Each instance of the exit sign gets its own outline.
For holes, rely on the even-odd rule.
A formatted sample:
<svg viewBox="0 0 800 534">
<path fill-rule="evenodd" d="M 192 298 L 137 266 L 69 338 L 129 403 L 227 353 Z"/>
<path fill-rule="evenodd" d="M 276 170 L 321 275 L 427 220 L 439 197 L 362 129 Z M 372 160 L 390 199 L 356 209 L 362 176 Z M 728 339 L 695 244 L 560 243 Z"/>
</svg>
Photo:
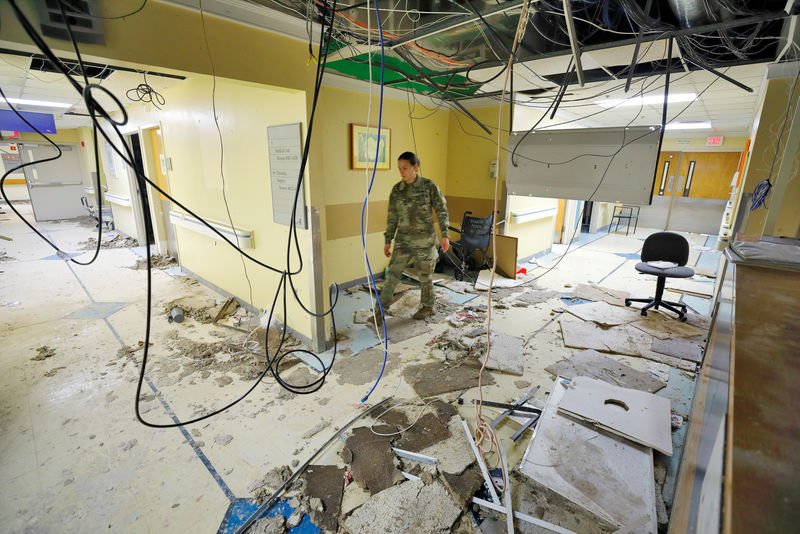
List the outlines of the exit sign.
<svg viewBox="0 0 800 534">
<path fill-rule="evenodd" d="M 709 146 L 721 146 L 723 143 L 724 137 L 722 136 L 717 136 L 715 137 L 709 137 L 708 136 L 706 145 Z"/>
</svg>

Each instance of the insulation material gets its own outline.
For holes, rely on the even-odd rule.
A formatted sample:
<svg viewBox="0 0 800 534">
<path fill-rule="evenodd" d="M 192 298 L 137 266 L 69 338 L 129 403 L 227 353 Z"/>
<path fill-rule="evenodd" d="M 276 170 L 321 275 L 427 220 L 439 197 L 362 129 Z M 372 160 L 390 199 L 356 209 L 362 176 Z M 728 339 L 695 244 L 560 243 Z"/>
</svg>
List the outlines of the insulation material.
<svg viewBox="0 0 800 534">
<path fill-rule="evenodd" d="M 657 530 L 655 503 L 655 486 L 652 450 L 611 434 L 593 429 L 558 413 L 558 408 L 566 390 L 559 377 L 556 383 L 520 466 L 519 470 L 539 485 L 572 503 L 600 522 L 613 524 L 618 528 L 628 525 L 630 534 L 655 534 Z"/>
<path fill-rule="evenodd" d="M 673 455 L 670 416 L 670 399 L 633 389 L 614 386 L 602 381 L 586 377 L 576 377 L 571 383 L 558 408 L 560 412 L 588 421 L 602 428 L 646 446 L 651 447 L 669 456 Z"/>
</svg>

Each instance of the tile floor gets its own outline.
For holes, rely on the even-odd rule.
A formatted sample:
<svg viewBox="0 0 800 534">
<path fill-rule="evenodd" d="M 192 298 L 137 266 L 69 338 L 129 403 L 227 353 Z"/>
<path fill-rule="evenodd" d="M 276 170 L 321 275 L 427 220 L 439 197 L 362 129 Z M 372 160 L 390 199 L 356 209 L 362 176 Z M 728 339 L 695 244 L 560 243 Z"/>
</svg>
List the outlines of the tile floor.
<svg viewBox="0 0 800 534">
<path fill-rule="evenodd" d="M 103 249 L 97 262 L 85 268 L 62 260 L 7 210 L 0 218 L 1 233 L 14 239 L 0 242 L 4 256 L 0 262 L 0 437 L 0 521 L 5 532 L 232 532 L 254 508 L 248 486 L 273 467 L 307 459 L 342 424 L 357 414 L 368 385 L 342 384 L 335 367 L 321 391 L 305 396 L 284 395 L 274 379 L 268 376 L 245 401 L 217 417 L 178 429 L 152 429 L 138 423 L 133 412 L 140 351 L 128 359 L 117 354 L 124 345 L 135 347 L 144 336 L 145 272 L 130 268 L 139 258 L 132 249 Z M 251 383 L 225 367 L 184 376 L 174 364 L 181 356 L 167 347 L 175 335 L 209 342 L 240 333 L 190 320 L 170 325 L 161 311 L 166 302 L 185 295 L 202 294 L 212 299 L 221 297 L 186 278 L 155 269 L 151 360 L 142 405 L 145 418 L 160 423 L 183 420 L 237 398 Z M 557 320 L 565 303 L 557 298 L 538 305 L 494 311 L 493 329 L 526 338 L 524 377 L 494 373 L 496 384 L 484 388 L 484 398 L 508 402 L 536 383 L 543 387 L 536 396 L 543 399 L 554 383 L 544 366 L 578 351 L 563 346 Z M 638 295 L 651 295 L 654 280 L 637 274 L 633 267 L 644 237 L 653 232 L 640 227 L 635 235 L 604 234 L 575 245 L 557 267 L 537 281 L 537 286 L 566 293 L 576 284 L 591 281 Z M 448 328 L 445 324 L 431 324 L 432 332 L 391 346 L 388 357 L 395 360 L 370 400 L 377 401 L 392 393 L 401 398 L 415 398 L 413 390 L 400 378 L 403 364 L 428 359 L 430 338 Z M 359 358 L 358 352 L 379 343 L 372 329 L 352 322 L 353 311 L 369 304 L 366 293 L 345 295 L 337 312 L 345 339 L 341 346 L 354 353 L 340 358 Z M 66 250 L 75 251 L 95 230 L 75 222 L 35 223 Z M 687 235 L 693 248 L 690 264 L 717 265 L 719 254 L 698 248 L 707 245 L 707 236 Z M 666 392 L 682 412 L 687 411 L 694 384 L 671 380 Z M 472 424 L 475 410 L 467 406 L 478 394 L 475 388 L 466 392 L 460 414 Z M 509 464 L 518 463 L 527 446 L 528 438 L 509 450 Z M 620 356 L 623 361 L 642 370 L 655 369 L 651 361 Z M 331 426 L 306 440 L 299 437 L 322 420 Z M 55 355 L 43 360 L 31 360 L 44 345 L 55 349 Z M 708 299 L 692 299 L 691 307 L 707 314 Z M 324 453 L 319 463 L 339 462 L 335 448 Z M 516 428 L 509 424 L 499 426 L 499 436 L 506 439 Z M 291 532 L 316 532 L 307 519 Z M 381 361 L 363 361 L 377 376 Z M 541 262 L 555 261 L 563 251 L 558 248 Z M 486 295 L 476 295 L 471 304 L 486 303 Z M 450 292 L 449 298 L 464 302 L 467 297 Z"/>
</svg>

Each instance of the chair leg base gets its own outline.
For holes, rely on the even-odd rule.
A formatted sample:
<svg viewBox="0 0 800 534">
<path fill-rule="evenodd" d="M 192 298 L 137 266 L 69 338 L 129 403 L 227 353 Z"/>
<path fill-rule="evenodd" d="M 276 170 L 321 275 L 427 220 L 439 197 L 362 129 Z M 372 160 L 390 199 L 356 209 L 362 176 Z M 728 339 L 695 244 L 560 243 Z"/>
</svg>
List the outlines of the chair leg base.
<svg viewBox="0 0 800 534">
<path fill-rule="evenodd" d="M 687 321 L 686 314 L 689 310 L 685 304 L 662 300 L 654 298 L 625 298 L 625 306 L 631 306 L 631 302 L 636 302 L 647 303 L 641 310 L 641 315 L 646 317 L 648 309 L 658 309 L 661 307 L 678 314 L 678 319 L 683 322 Z"/>
</svg>

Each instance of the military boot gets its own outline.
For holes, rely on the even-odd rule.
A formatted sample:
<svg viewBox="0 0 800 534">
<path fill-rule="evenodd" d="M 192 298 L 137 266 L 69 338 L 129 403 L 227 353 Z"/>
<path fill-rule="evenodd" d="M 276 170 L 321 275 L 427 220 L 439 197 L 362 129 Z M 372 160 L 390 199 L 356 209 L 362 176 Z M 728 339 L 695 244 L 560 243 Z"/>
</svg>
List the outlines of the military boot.
<svg viewBox="0 0 800 534">
<path fill-rule="evenodd" d="M 422 306 L 418 311 L 413 314 L 413 319 L 420 320 L 433 315 L 434 311 L 432 307 L 428 306 Z"/>
</svg>

